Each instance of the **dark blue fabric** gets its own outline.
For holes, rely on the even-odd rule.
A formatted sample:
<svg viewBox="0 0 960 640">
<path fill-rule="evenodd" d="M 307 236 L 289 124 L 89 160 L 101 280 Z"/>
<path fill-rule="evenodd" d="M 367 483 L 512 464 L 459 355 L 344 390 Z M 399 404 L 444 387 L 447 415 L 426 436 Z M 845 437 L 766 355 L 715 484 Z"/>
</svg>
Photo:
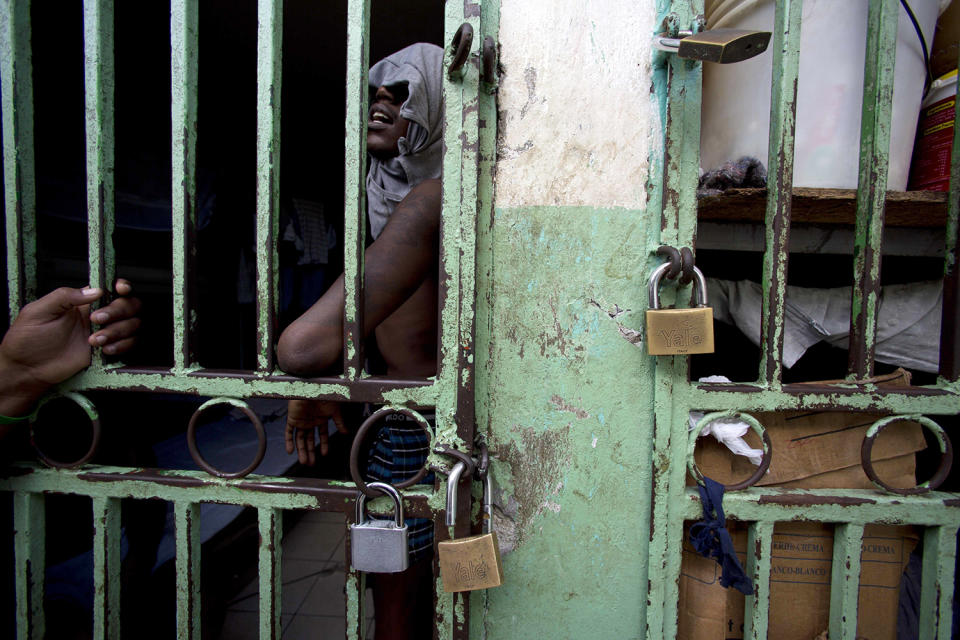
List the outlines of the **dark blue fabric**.
<svg viewBox="0 0 960 640">
<path fill-rule="evenodd" d="M 692 525 L 690 531 L 690 542 L 701 555 L 715 559 L 722 569 L 720 584 L 724 587 L 732 587 L 747 595 L 753 595 L 752 581 L 746 575 L 735 553 L 731 537 L 725 526 L 725 518 L 722 506 L 724 489 L 723 485 L 705 476 L 703 485 L 698 485 L 705 520 Z"/>
</svg>

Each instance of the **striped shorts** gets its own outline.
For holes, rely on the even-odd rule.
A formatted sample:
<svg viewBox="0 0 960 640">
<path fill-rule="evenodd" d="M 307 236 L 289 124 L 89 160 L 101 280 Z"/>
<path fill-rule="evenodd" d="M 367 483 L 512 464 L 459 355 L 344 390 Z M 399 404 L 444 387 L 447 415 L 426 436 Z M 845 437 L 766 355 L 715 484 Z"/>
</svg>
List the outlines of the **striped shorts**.
<svg viewBox="0 0 960 640">
<path fill-rule="evenodd" d="M 425 464 L 429 450 L 429 438 L 420 425 L 415 421 L 402 414 L 391 414 L 384 417 L 383 425 L 377 434 L 369 450 L 366 477 L 367 481 L 375 481 L 396 484 L 413 477 Z M 411 564 L 432 555 L 433 531 L 433 520 L 424 518 L 406 518 L 405 522 L 408 528 L 408 548 Z M 420 483 L 424 484 L 433 484 L 434 476 L 431 471 Z M 434 426 L 434 415 L 424 414 L 425 418 Z"/>
</svg>

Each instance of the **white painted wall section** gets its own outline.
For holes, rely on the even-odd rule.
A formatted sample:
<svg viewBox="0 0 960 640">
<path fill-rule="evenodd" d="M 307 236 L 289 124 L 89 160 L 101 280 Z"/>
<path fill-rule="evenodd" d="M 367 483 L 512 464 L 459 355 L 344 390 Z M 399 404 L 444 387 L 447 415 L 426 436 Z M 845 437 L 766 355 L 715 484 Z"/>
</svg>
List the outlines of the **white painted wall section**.
<svg viewBox="0 0 960 640">
<path fill-rule="evenodd" d="M 654 29 L 654 0 L 608 0 L 600 3 L 581 0 L 553 0 L 544 3 L 527 0 L 502 0 L 500 35 L 502 73 L 499 94 L 499 134 L 496 197 L 497 207 L 549 205 L 641 208 L 645 203 L 653 115 L 649 98 L 651 83 L 651 39 Z"/>
</svg>

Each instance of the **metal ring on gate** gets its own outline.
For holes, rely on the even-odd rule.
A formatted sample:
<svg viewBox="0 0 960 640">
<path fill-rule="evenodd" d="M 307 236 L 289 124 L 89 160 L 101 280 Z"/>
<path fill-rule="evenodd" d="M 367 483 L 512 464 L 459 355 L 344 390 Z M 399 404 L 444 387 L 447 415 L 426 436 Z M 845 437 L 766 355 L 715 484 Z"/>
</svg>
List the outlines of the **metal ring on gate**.
<svg viewBox="0 0 960 640">
<path fill-rule="evenodd" d="M 96 408 L 90 400 L 80 393 L 66 391 L 44 398 L 30 419 L 30 439 L 38 458 L 48 466 L 59 469 L 70 469 L 78 467 L 92 459 L 96 452 L 101 438 L 101 426 Z M 82 457 L 75 461 L 66 463 L 52 459 L 43 452 L 37 444 L 34 435 L 34 424 L 43 406 L 52 401 L 61 398 L 65 398 L 74 402 L 85 412 L 91 423 L 92 431 L 91 444 L 88 450 Z"/>
<path fill-rule="evenodd" d="M 681 262 L 681 276 L 679 282 L 678 280 L 679 285 L 684 286 L 690 283 L 694 279 L 695 265 L 695 259 L 692 250 L 688 247 L 683 247 L 679 250 Z"/>
<path fill-rule="evenodd" d="M 413 410 L 401 407 L 385 406 L 371 414 L 361 425 L 355 436 L 351 447 L 349 463 L 351 476 L 358 489 L 368 497 L 376 497 L 380 494 L 376 491 L 370 489 L 360 473 L 359 459 L 366 435 L 374 425 L 384 416 L 397 413 L 405 415 L 418 423 L 423 429 L 432 443 L 433 437 L 432 429 L 428 421 L 419 413 Z M 425 463 L 413 478 L 391 485 L 399 489 L 407 488 L 420 482 L 427 475 L 428 469 Z"/>
<path fill-rule="evenodd" d="M 451 45 L 455 53 L 448 70 L 448 78 L 454 80 L 458 75 L 468 58 L 473 39 L 473 27 L 468 23 L 463 23 L 457 30 L 452 40 Z"/>
<path fill-rule="evenodd" d="M 676 248 L 667 245 L 663 245 L 657 248 L 656 254 L 667 258 L 669 266 L 664 275 L 671 280 L 675 278 L 680 273 L 683 266 L 681 254 Z"/>
<path fill-rule="evenodd" d="M 212 475 L 223 478 L 241 478 L 246 476 L 259 466 L 264 457 L 266 450 L 266 436 L 264 428 L 258 417 L 246 403 L 236 398 L 222 397 L 211 399 L 201 405 L 194 413 L 190 419 L 186 435 L 188 448 L 192 458 L 200 467 Z M 258 443 L 258 449 L 254 458 L 248 466 L 237 472 L 226 472 L 213 466 L 202 456 L 196 442 L 197 423 L 200 415 L 210 407 L 224 404 L 241 409 L 251 421 L 257 433 Z"/>
<path fill-rule="evenodd" d="M 482 80 L 491 85 L 496 84 L 496 71 L 495 67 L 496 59 L 496 47 L 494 39 L 489 35 L 484 37 L 482 44 L 482 63 L 483 73 Z"/>
<path fill-rule="evenodd" d="M 688 470 L 698 484 L 703 485 L 704 481 L 703 476 L 696 464 L 694 454 L 697 439 L 706 425 L 716 420 L 726 418 L 736 418 L 747 423 L 750 427 L 762 440 L 763 453 L 760 465 L 752 475 L 744 481 L 724 486 L 725 491 L 734 491 L 744 489 L 752 486 L 761 479 L 769 467 L 772 456 L 772 445 L 769 435 L 763 426 L 752 415 L 734 410 L 730 410 L 706 414 L 696 425 L 689 435 L 687 458 Z"/>
<path fill-rule="evenodd" d="M 948 436 L 936 422 L 922 415 L 906 415 L 904 416 L 892 416 L 878 420 L 868 429 L 861 446 L 861 465 L 866 475 L 876 486 L 887 491 L 902 495 L 912 495 L 926 493 L 935 489 L 941 485 L 948 475 L 952 466 L 953 454 L 952 445 Z M 937 438 L 941 452 L 941 461 L 935 473 L 929 480 L 911 488 L 899 488 L 890 486 L 880 479 L 873 466 L 872 459 L 872 449 L 875 441 L 881 431 L 890 424 L 901 421 L 908 422 L 916 422 L 925 427 Z"/>
</svg>

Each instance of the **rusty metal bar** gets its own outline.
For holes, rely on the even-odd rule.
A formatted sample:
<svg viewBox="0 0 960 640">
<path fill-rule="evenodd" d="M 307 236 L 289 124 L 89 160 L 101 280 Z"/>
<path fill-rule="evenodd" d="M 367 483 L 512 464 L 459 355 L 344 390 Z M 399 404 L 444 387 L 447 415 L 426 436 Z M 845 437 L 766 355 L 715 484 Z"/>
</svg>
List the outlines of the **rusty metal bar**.
<svg viewBox="0 0 960 640">
<path fill-rule="evenodd" d="M 839 523 L 864 524 L 876 523 L 893 524 L 911 523 L 917 526 L 960 526 L 960 499 L 953 493 L 935 492 L 914 496 L 879 493 L 875 490 L 795 489 L 784 489 L 773 487 L 754 487 L 746 490 L 726 493 L 724 497 L 724 511 L 728 518 L 741 521 L 795 521 L 804 520 Z M 694 520 L 702 518 L 702 509 L 697 491 L 688 488 L 684 499 L 678 500 L 678 512 L 683 519 Z"/>
<path fill-rule="evenodd" d="M 761 326 L 761 350 L 760 379 L 775 388 L 780 386 L 782 375 L 783 334 L 789 248 L 790 220 L 792 199 L 795 122 L 796 118 L 802 0 L 785 0 L 775 4 L 773 56 L 773 74 L 768 161 L 768 192 L 766 206 L 766 242 L 763 260 Z"/>
<path fill-rule="evenodd" d="M 22 306 L 36 296 L 36 197 L 33 122 L 33 99 L 30 0 L 5 0 L 0 6 L 0 48 L 4 53 L 0 62 L 0 82 L 3 146 L 3 166 L 7 272 L 9 317 L 12 322 Z"/>
<path fill-rule="evenodd" d="M 199 640 L 201 635 L 201 567 L 200 526 L 200 504 L 193 502 L 177 501 L 174 505 L 176 542 L 177 627 L 177 637 L 186 640 Z"/>
<path fill-rule="evenodd" d="M 80 470 L 52 470 L 37 464 L 23 464 L 4 469 L 0 481 L 0 490 L 42 493 L 54 485 L 60 494 L 94 495 L 115 498 L 161 499 L 176 502 L 212 502 L 270 509 L 281 502 L 284 509 L 308 509 L 349 514 L 353 512 L 357 491 L 352 482 L 299 478 L 276 478 L 252 475 L 240 480 L 220 479 L 200 471 L 133 469 L 122 467 L 88 466 Z M 435 514 L 428 501 L 434 494 L 433 487 L 417 486 L 404 490 L 405 511 L 408 517 L 432 518 Z M 368 510 L 376 513 L 379 506 L 376 500 L 368 505 Z"/>
<path fill-rule="evenodd" d="M 861 550 L 864 524 L 836 524 L 834 535 L 830 600 L 829 636 L 842 640 L 855 640 L 856 634 L 861 561 Z"/>
<path fill-rule="evenodd" d="M 114 497 L 93 496 L 92 500 L 94 535 L 93 549 L 94 563 L 94 630 L 93 637 L 106 640 L 120 640 L 120 610 L 121 528 L 121 500 Z"/>
<path fill-rule="evenodd" d="M 87 174 L 86 178 L 89 278 L 90 286 L 109 290 L 113 285 L 115 261 L 113 238 L 115 203 L 115 186 L 114 175 L 115 165 L 114 94 L 115 81 L 114 58 L 114 0 L 84 0 L 84 53 Z M 92 355 L 92 363 L 95 368 L 102 364 L 102 353 L 96 349 Z"/>
<path fill-rule="evenodd" d="M 257 258 L 257 366 L 260 371 L 271 371 L 274 366 L 274 338 L 277 309 L 277 286 L 279 271 L 277 244 L 278 230 L 280 175 L 281 60 L 283 0 L 258 0 L 257 123 L 257 189 L 256 236 Z"/>
<path fill-rule="evenodd" d="M 17 640 L 42 640 L 45 636 L 44 599 L 45 568 L 45 498 L 43 494 L 18 492 L 14 496 L 14 532 L 16 592 Z"/>
<path fill-rule="evenodd" d="M 353 381 L 345 381 L 340 378 L 315 378 L 308 381 L 290 376 L 275 376 L 247 372 L 203 370 L 185 375 L 177 375 L 174 371 L 164 368 L 141 368 L 126 367 L 103 372 L 85 372 L 65 383 L 60 388 L 64 390 L 125 390 L 176 393 L 190 393 L 203 396 L 311 398 L 422 406 L 435 406 L 439 389 L 429 380 L 402 380 L 374 377 Z"/>
<path fill-rule="evenodd" d="M 367 617 L 365 610 L 366 603 L 365 599 L 366 581 L 365 573 L 353 570 L 351 558 L 351 537 L 348 533 L 345 538 L 344 547 L 344 565 L 346 569 L 344 576 L 346 597 L 345 610 L 347 633 L 347 638 L 361 640 L 367 637 L 367 631 L 365 627 L 365 621 Z M 352 511 L 347 516 L 346 521 L 347 525 L 354 523 L 354 516 Z"/>
<path fill-rule="evenodd" d="M 944 269 L 939 372 L 940 376 L 951 381 L 960 380 L 960 264 L 958 264 L 960 247 L 960 127 L 954 126 L 954 133 L 950 185 L 945 233 L 946 244 Z"/>
<path fill-rule="evenodd" d="M 343 362 L 344 378 L 358 380 L 363 374 L 364 274 L 364 260 L 366 217 L 366 142 L 369 95 L 368 89 L 370 0 L 352 0 L 348 3 L 347 28 L 347 56 L 345 146 L 344 223 L 344 281 Z"/>
<path fill-rule="evenodd" d="M 684 401 L 689 375 L 689 356 L 656 357 L 654 389 L 653 461 L 652 493 L 653 503 L 648 537 L 649 567 L 645 580 L 647 587 L 644 615 L 647 620 L 646 639 L 674 638 L 677 631 L 678 582 L 675 577 L 680 574 L 683 519 L 677 512 L 686 476 L 685 454 L 688 437 L 687 423 L 689 408 Z M 696 188 L 699 170 L 700 110 L 702 67 L 699 63 L 667 55 L 664 64 L 666 91 L 661 119 L 670 124 L 665 132 L 662 175 L 658 197 L 661 206 L 659 237 L 653 236 L 648 244 L 694 247 L 696 237 Z M 696 21 L 695 3 L 686 3 L 683 11 L 666 17 L 671 32 L 687 29 Z M 663 291 L 661 302 L 668 305 L 689 293 L 675 294 L 674 288 Z M 657 266 L 653 261 L 648 261 L 648 269 Z"/>
<path fill-rule="evenodd" d="M 881 391 L 854 387 L 797 385 L 784 385 L 782 394 L 756 386 L 744 385 L 700 385 L 691 390 L 691 407 L 709 407 L 716 410 L 770 411 L 798 409 L 810 410 L 867 411 L 905 413 L 920 413 L 938 415 L 952 415 L 957 414 L 958 393 L 948 388 L 915 387 L 885 388 Z"/>
<path fill-rule="evenodd" d="M 260 640 L 277 640 L 281 637 L 282 545 L 282 510 L 272 507 L 258 509 L 258 519 L 260 536 L 259 551 L 259 570 Z"/>
<path fill-rule="evenodd" d="M 744 630 L 743 637 L 755 640 L 763 640 L 767 638 L 770 601 L 769 589 L 772 561 L 772 543 L 774 526 L 773 522 L 754 522 L 749 525 L 747 544 L 747 574 L 753 582 L 754 594 L 745 598 Z"/>
<path fill-rule="evenodd" d="M 855 380 L 873 376 L 876 338 L 876 324 L 879 308 L 882 237 L 889 156 L 894 74 L 899 8 L 898 0 L 871 0 L 869 7 L 860 138 L 860 151 L 856 222 L 854 244 L 854 284 L 852 289 L 851 322 L 848 357 L 848 372 Z"/>
<path fill-rule="evenodd" d="M 919 615 L 920 625 L 920 640 L 949 640 L 952 636 L 952 627 L 957 536 L 957 525 L 926 528 L 924 535 L 922 567 L 922 584 Z"/>
<path fill-rule="evenodd" d="M 174 369 L 182 370 L 195 364 L 194 347 L 196 318 L 194 265 L 196 256 L 196 164 L 198 109 L 198 37 L 199 21 L 197 0 L 172 0 L 170 21 L 171 51 L 172 195 L 172 242 Z"/>
</svg>

